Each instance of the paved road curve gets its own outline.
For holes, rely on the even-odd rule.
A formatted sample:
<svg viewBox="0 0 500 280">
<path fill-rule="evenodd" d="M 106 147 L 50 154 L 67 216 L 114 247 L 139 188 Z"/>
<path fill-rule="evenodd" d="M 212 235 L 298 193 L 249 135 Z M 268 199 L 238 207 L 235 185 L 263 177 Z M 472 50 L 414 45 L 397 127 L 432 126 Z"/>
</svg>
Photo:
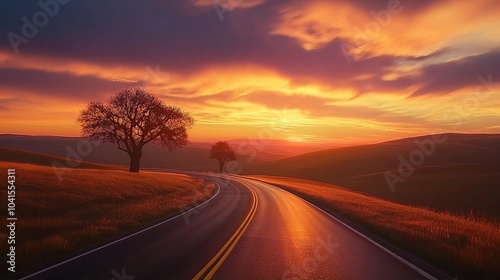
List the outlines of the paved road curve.
<svg viewBox="0 0 500 280">
<path fill-rule="evenodd" d="M 104 279 L 108 280 L 173 279 L 262 279 L 428 279 L 308 203 L 285 191 L 267 184 L 234 176 L 220 177 L 196 175 L 215 181 L 220 187 L 216 196 L 198 208 L 130 237 L 24 279 Z"/>
<path fill-rule="evenodd" d="M 252 180 L 240 178 L 233 178 L 256 191 L 258 199 L 258 207 L 254 218 L 243 236 L 233 250 L 230 256 L 222 265 L 215 274 L 214 279 L 430 279 L 421 275 L 381 249 L 338 222 L 322 211 L 290 193 L 270 185 Z"/>
<path fill-rule="evenodd" d="M 77 280 L 81 279 L 90 280 L 111 280 L 132 280 L 131 276 L 135 276 L 134 280 L 175 279 L 191 279 L 212 259 L 239 227 L 251 208 L 253 199 L 252 194 L 248 189 L 241 185 L 224 180 L 210 177 L 214 181 L 219 183 L 220 189 L 216 196 L 206 203 L 191 211 L 179 216 L 153 228 L 101 249 L 95 251 L 58 266 L 24 279 Z"/>
</svg>

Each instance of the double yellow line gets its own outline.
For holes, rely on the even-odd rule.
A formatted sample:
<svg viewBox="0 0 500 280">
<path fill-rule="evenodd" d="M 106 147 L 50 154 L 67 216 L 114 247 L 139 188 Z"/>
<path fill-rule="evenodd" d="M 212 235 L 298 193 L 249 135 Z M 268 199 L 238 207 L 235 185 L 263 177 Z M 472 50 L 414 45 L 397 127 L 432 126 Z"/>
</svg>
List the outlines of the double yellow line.
<svg viewBox="0 0 500 280">
<path fill-rule="evenodd" d="M 256 194 L 254 190 L 250 187 L 245 185 L 250 191 L 253 197 L 253 200 L 251 208 L 249 212 L 241 224 L 236 231 L 230 238 L 216 255 L 193 279 L 194 280 L 204 279 L 205 280 L 211 279 L 222 264 L 229 255 L 249 225 L 255 214 L 257 207 L 258 203 L 258 199 Z"/>
</svg>

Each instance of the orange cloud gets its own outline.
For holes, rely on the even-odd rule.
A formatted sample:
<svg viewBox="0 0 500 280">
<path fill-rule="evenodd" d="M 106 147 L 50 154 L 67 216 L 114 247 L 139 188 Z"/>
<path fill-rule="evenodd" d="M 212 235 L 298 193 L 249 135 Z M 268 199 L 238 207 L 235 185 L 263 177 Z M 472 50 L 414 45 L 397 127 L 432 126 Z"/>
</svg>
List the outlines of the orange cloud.
<svg viewBox="0 0 500 280">
<path fill-rule="evenodd" d="M 218 9 L 223 9 L 227 11 L 231 11 L 237 9 L 249 8 L 254 7 L 263 3 L 266 0 L 194 0 L 193 3 L 194 6 L 212 6 L 220 8 Z"/>
<path fill-rule="evenodd" d="M 392 55 L 415 56 L 426 55 L 450 45 L 452 41 L 466 41 L 484 49 L 485 45 L 490 48 L 499 42 L 495 33 L 500 29 L 500 2 L 493 0 L 470 1 L 466 0 L 454 1 L 440 1 L 414 13 L 407 2 L 395 0 L 387 0 L 387 6 L 380 10 L 365 10 L 354 2 L 345 2 L 321 0 L 319 1 L 295 1 L 281 9 L 280 20 L 271 33 L 290 37 L 296 39 L 304 49 L 309 50 L 320 48 L 338 38 L 348 41 L 343 50 L 349 52 L 356 58 L 377 55 Z M 482 33 L 481 37 L 475 37 L 474 41 L 470 41 L 471 34 Z"/>
<path fill-rule="evenodd" d="M 0 69 L 5 68 L 28 70 L 39 70 L 60 73 L 69 73 L 78 76 L 92 76 L 113 81 L 120 81 L 135 82 L 147 77 L 149 76 L 147 65 L 142 68 L 133 67 L 122 65 L 116 65 L 92 63 L 84 60 L 61 58 L 57 57 L 56 55 L 49 57 L 28 54 L 18 55 L 10 51 L 5 51 L 0 49 Z"/>
<path fill-rule="evenodd" d="M 336 38 L 348 36 L 349 31 L 346 27 L 355 25 L 356 23 L 367 19 L 366 15 L 348 3 L 333 1 L 296 1 L 291 4 L 284 7 L 280 10 L 280 21 L 269 34 L 289 36 L 295 39 L 301 44 L 304 49 L 309 50 L 320 48 L 332 41 Z"/>
</svg>

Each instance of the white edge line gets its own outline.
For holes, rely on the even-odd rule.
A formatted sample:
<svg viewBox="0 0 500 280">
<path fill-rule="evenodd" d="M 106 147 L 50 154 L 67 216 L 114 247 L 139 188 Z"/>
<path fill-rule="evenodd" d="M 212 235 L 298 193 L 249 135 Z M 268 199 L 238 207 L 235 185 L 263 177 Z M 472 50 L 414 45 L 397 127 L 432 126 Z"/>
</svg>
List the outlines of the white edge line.
<svg viewBox="0 0 500 280">
<path fill-rule="evenodd" d="M 70 262 L 77 259 L 92 253 L 110 246 L 120 242 L 154 228 L 166 223 L 183 215 L 198 208 L 207 203 L 217 196 L 219 194 L 221 187 L 216 181 L 212 181 L 218 188 L 216 193 L 212 197 L 200 204 L 188 210 L 178 214 L 166 220 L 134 233 L 124 237 L 91 250 L 56 264 L 46 268 L 24 277 L 17 280 L 22 280 L 27 279 L 50 270 L 57 267 Z"/>
<path fill-rule="evenodd" d="M 248 178 L 244 178 L 248 180 L 253 180 L 257 182 L 267 184 L 276 187 L 289 193 L 297 197 L 312 206 L 319 210 L 341 224 L 357 234 L 368 241 L 384 251 L 418 273 L 423 276 L 430 280 L 440 280 L 433 276 L 424 270 L 415 265 L 409 261 L 390 250 L 379 243 L 373 240 L 367 236 L 340 220 L 329 213 L 308 201 L 301 197 L 284 189 L 280 188 L 269 183 L 264 182 Z"/>
</svg>

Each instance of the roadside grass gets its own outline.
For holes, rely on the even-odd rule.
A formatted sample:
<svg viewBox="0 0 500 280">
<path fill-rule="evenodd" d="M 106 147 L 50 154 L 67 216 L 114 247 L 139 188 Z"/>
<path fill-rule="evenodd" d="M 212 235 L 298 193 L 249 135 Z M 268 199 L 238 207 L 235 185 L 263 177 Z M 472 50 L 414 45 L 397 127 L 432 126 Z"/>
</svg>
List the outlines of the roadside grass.
<svg viewBox="0 0 500 280">
<path fill-rule="evenodd" d="M 493 220 L 500 218 L 500 204 L 497 199 L 500 195 L 500 134 L 445 134 L 441 135 L 431 135 L 401 139 L 380 143 L 327 149 L 269 161 L 249 164 L 244 167 L 243 175 L 265 175 L 302 178 L 336 185 L 396 203 L 424 207 L 438 211 L 463 215 L 471 213 Z M 400 175 L 398 169 L 402 158 L 406 158 L 415 151 L 422 152 L 422 146 L 416 144 L 415 140 L 426 141 L 425 147 L 434 152 L 424 156 L 422 164 L 418 165 L 410 176 L 395 184 L 396 192 L 391 191 L 385 178 L 385 172 L 391 172 L 395 175 Z M 437 136 L 447 140 L 437 145 L 433 139 Z"/>
<path fill-rule="evenodd" d="M 267 176 L 246 176 L 270 183 L 303 197 L 323 208 L 341 216 L 390 243 L 461 279 L 497 279 L 500 274 L 500 224 L 496 222 L 471 216 L 468 217 L 436 212 L 426 209 L 397 204 L 329 184 L 294 178 Z"/>
<path fill-rule="evenodd" d="M 216 187 L 211 183 L 184 175 L 149 172 L 133 173 L 121 170 L 77 169 L 68 170 L 60 182 L 52 167 L 20 163 L 0 162 L 1 182 L 5 187 L 7 176 L 5 170 L 15 168 L 16 172 L 16 215 L 18 219 L 16 225 L 16 271 L 26 270 L 44 266 L 95 246 L 117 238 L 178 213 L 184 208 L 195 205 L 204 200 L 214 193 Z M 1 227 L 5 229 L 7 206 L 0 210 Z M 0 198 L 7 200 L 7 192 L 5 188 L 0 188 Z M 1 252 L 7 252 L 6 242 L 0 243 Z"/>
</svg>

